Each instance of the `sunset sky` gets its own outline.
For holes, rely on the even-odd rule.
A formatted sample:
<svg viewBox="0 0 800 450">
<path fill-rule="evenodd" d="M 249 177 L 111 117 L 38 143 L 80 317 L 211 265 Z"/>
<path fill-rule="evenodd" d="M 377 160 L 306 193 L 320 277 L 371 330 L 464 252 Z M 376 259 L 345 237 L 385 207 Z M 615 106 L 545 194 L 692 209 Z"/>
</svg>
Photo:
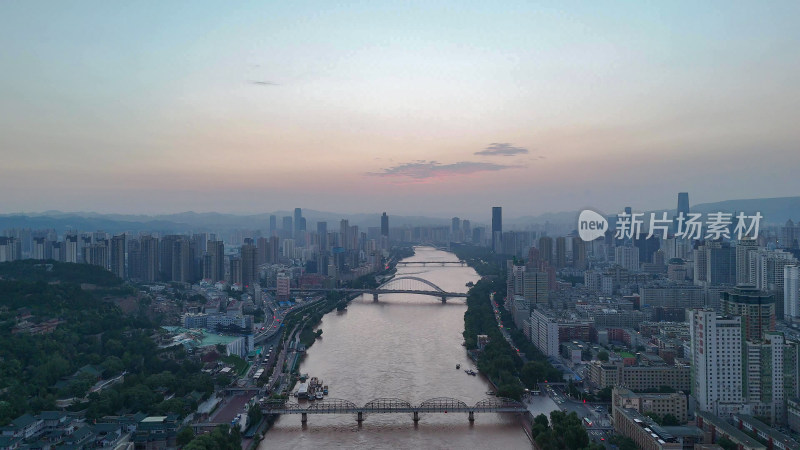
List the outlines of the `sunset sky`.
<svg viewBox="0 0 800 450">
<path fill-rule="evenodd" d="M 800 25 L 800 2 L 459 2 L 221 2 L 3 1 L 0 5 L 0 213 L 49 210 L 130 213 L 162 213 L 188 211 L 263 212 L 300 206 L 320 210 L 488 218 L 490 206 L 503 206 L 508 215 L 519 216 L 592 207 L 618 211 L 621 204 L 646 209 L 675 206 L 677 191 L 689 191 L 693 203 L 731 199 L 800 195 Z"/>
</svg>

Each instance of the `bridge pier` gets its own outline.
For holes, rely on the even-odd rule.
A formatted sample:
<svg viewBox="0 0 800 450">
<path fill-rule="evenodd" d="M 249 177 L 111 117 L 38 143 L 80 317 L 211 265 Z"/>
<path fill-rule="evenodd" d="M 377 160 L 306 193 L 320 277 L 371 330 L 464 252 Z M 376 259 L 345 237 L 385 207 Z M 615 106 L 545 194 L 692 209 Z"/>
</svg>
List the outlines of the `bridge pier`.
<svg viewBox="0 0 800 450">
<path fill-rule="evenodd" d="M 302 424 L 306 424 L 307 422 L 307 413 L 302 413 L 301 416 L 301 422 Z"/>
<path fill-rule="evenodd" d="M 415 424 L 419 422 L 419 413 L 418 411 L 414 411 L 413 414 L 413 420 Z"/>
<path fill-rule="evenodd" d="M 441 302 L 444 304 L 445 302 L 446 304 L 447 298 L 446 296 L 442 296 L 441 298 Z"/>
<path fill-rule="evenodd" d="M 373 293 L 373 302 L 378 302 L 378 300 L 379 294 L 377 293 Z"/>
<path fill-rule="evenodd" d="M 363 412 L 361 411 L 360 410 L 357 414 L 357 421 L 359 424 L 363 422 L 364 418 L 363 417 Z"/>
<path fill-rule="evenodd" d="M 474 422 L 474 411 L 469 411 L 468 415 L 468 419 L 470 422 Z"/>
</svg>

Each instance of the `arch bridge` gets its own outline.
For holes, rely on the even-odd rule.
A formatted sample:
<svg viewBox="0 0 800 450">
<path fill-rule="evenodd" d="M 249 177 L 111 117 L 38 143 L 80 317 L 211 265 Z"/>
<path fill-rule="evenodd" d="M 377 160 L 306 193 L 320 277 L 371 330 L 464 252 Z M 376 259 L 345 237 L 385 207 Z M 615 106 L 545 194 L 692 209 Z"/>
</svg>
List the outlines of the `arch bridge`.
<svg viewBox="0 0 800 450">
<path fill-rule="evenodd" d="M 318 293 L 334 291 L 346 293 L 369 294 L 373 294 L 373 299 L 376 303 L 380 294 L 397 293 L 405 294 L 426 295 L 440 298 L 444 304 L 448 298 L 466 298 L 468 294 L 459 292 L 450 292 L 443 289 L 431 281 L 419 277 L 411 276 L 399 276 L 387 281 L 375 288 L 305 288 L 295 289 L 296 292 L 309 293 Z M 275 288 L 268 288 L 267 291 L 275 291 Z"/>
<path fill-rule="evenodd" d="M 361 407 L 348 400 L 332 398 L 311 402 L 305 407 L 297 403 L 286 400 L 263 400 L 259 403 L 263 414 L 301 414 L 301 423 L 307 423 L 308 414 L 356 414 L 356 419 L 360 424 L 365 418 L 365 414 L 380 414 L 403 413 L 412 415 L 412 419 L 416 424 L 420 419 L 419 413 L 467 413 L 469 422 L 474 422 L 474 413 L 515 413 L 520 414 L 528 412 L 527 408 L 521 403 L 512 399 L 497 397 L 492 397 L 481 400 L 474 405 L 469 405 L 460 400 L 446 397 L 438 397 L 423 401 L 419 405 L 414 405 L 407 401 L 395 398 L 378 398 L 367 402 Z"/>
</svg>

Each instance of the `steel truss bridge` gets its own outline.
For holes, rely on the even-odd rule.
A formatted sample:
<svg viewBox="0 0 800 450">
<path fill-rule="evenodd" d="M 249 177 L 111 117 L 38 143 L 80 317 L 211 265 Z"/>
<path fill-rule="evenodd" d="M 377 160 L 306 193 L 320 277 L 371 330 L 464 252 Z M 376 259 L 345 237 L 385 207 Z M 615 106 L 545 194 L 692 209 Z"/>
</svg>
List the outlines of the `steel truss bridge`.
<svg viewBox="0 0 800 450">
<path fill-rule="evenodd" d="M 395 413 L 411 414 L 415 423 L 420 420 L 419 413 L 467 413 L 469 422 L 474 421 L 474 413 L 528 413 L 527 408 L 521 403 L 511 399 L 499 397 L 492 397 L 484 399 L 471 406 L 460 400 L 446 397 L 439 397 L 426 400 L 417 405 L 413 405 L 407 401 L 395 398 L 380 398 L 372 400 L 360 407 L 347 399 L 328 398 L 311 402 L 305 407 L 299 404 L 285 400 L 265 400 L 259 403 L 263 414 L 301 414 L 301 423 L 307 423 L 308 414 L 355 414 L 357 422 L 362 423 L 366 414 L 388 414 Z"/>
<path fill-rule="evenodd" d="M 377 302 L 380 294 L 398 293 L 407 294 L 425 295 L 439 297 L 444 304 L 448 298 L 467 298 L 467 293 L 451 292 L 447 292 L 435 284 L 422 278 L 411 276 L 400 276 L 392 279 L 375 288 L 358 289 L 348 288 L 303 288 L 295 289 L 296 292 L 311 293 L 337 292 L 363 294 L 373 294 L 373 301 Z M 267 291 L 275 291 L 275 288 L 268 288 Z"/>
<path fill-rule="evenodd" d="M 449 266 L 451 265 L 466 266 L 468 262 L 461 260 L 456 261 L 401 261 L 396 263 L 397 266 L 423 266 L 432 265 Z"/>
</svg>

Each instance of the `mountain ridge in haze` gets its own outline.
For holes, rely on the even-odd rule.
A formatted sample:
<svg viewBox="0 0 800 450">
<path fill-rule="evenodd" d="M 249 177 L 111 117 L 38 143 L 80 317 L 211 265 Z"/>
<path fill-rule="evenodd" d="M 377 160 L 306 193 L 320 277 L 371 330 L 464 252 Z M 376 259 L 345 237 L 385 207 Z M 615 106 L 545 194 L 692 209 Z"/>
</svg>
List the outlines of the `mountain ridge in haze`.
<svg viewBox="0 0 800 450">
<path fill-rule="evenodd" d="M 169 214 L 148 215 L 142 214 L 106 214 L 94 212 L 75 212 L 47 211 L 40 213 L 21 213 L 0 215 L 0 230 L 14 228 L 48 229 L 53 228 L 60 232 L 71 229 L 82 231 L 101 230 L 112 233 L 131 231 L 148 231 L 169 233 L 192 232 L 212 232 L 236 229 L 267 229 L 270 215 L 277 215 L 280 229 L 282 216 L 293 216 L 293 211 L 278 210 L 274 212 L 244 215 L 213 212 L 197 212 L 191 211 Z M 800 196 L 757 199 L 740 199 L 703 203 L 691 206 L 693 212 L 709 213 L 718 211 L 733 213 L 742 211 L 749 214 L 761 211 L 763 223 L 783 225 L 788 219 L 800 222 Z M 380 213 L 343 214 L 304 208 L 303 214 L 307 221 L 307 230 L 316 231 L 315 221 L 328 221 L 329 229 L 336 229 L 338 221 L 346 218 L 351 225 L 366 227 L 380 227 Z M 579 211 L 564 211 L 530 216 L 504 218 L 505 227 L 535 224 L 569 224 L 576 223 Z M 408 225 L 421 226 L 450 226 L 450 219 L 411 215 L 407 216 L 389 214 L 391 227 Z M 473 226 L 490 224 L 490 215 L 488 210 L 485 221 L 472 220 Z M 661 209 L 652 211 L 666 211 L 673 215 L 676 209 Z M 619 211 L 603 212 L 607 214 L 615 214 Z"/>
</svg>

